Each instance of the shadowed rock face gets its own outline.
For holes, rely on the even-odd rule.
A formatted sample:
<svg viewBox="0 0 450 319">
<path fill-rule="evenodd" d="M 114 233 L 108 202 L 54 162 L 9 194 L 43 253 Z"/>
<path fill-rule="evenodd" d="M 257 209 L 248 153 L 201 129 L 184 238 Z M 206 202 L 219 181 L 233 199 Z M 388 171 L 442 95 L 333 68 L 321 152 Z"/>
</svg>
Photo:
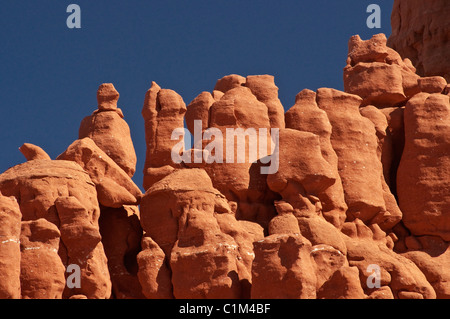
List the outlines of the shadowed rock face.
<svg viewBox="0 0 450 319">
<path fill-rule="evenodd" d="M 422 76 L 441 76 L 450 82 L 450 62 L 448 58 L 448 53 L 450 49 L 450 22 L 448 18 L 450 14 L 450 3 L 445 0 L 432 0 L 424 2 L 419 0 L 395 0 L 391 17 L 392 33 L 388 41 L 388 45 L 398 52 L 403 58 L 409 58 L 417 69 L 417 73 Z"/>
<path fill-rule="evenodd" d="M 429 299 L 450 297 L 450 104 L 446 62 L 436 58 L 446 46 L 447 2 L 432 0 L 426 6 L 415 1 L 395 1 L 391 42 L 400 48 L 400 53 L 389 47 L 383 33 L 364 41 L 358 36 L 350 37 L 348 58 L 344 71 L 344 92 L 330 88 L 304 89 L 297 94 L 294 106 L 285 111 L 279 99 L 274 77 L 269 75 L 228 75 L 218 80 L 212 92 L 203 91 L 187 107 L 180 95 L 153 82 L 146 94 L 142 113 L 145 125 L 146 155 L 144 167 L 144 195 L 131 178 L 135 170 L 136 158 L 128 126 L 117 106 L 119 94 L 111 83 L 101 84 L 97 92 L 98 109 L 81 123 L 79 137 L 53 161 L 40 146 L 26 143 L 19 148 L 27 161 L 0 174 L 0 298 L 136 299 L 207 298 Z M 184 121 L 191 134 L 201 134 L 191 150 L 178 149 L 184 155 L 201 156 L 199 161 L 174 163 L 172 149 L 184 144 L 184 135 L 172 140 L 173 129 L 184 128 Z M 226 144 L 227 129 L 266 130 L 267 135 L 245 136 L 243 163 L 237 161 L 239 146 Z M 250 160 L 251 144 L 265 145 L 267 149 Z M 277 168 L 268 174 L 261 173 L 270 155 Z M 401 52 L 418 53 L 410 57 L 414 64 Z M 212 161 L 222 154 L 223 162 Z M 273 137 L 277 145 L 269 145 Z"/>
</svg>

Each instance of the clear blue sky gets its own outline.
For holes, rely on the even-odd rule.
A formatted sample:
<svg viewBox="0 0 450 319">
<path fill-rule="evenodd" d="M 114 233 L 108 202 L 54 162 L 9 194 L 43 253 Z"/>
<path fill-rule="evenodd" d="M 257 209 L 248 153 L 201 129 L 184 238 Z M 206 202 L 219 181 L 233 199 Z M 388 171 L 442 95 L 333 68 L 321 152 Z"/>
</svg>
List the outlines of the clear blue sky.
<svg viewBox="0 0 450 319">
<path fill-rule="evenodd" d="M 176 90 L 188 105 L 201 91 L 212 91 L 217 79 L 232 73 L 243 75 L 274 74 L 281 101 L 287 111 L 294 103 L 295 95 L 304 88 L 315 90 L 321 86 L 343 90 L 342 70 L 345 65 L 349 37 L 357 33 L 365 40 L 377 33 L 391 34 L 390 16 L 394 0 L 317 0 L 311 1 L 221 0 L 160 1 L 114 0 L 38 0 L 4 0 L 0 10 L 0 98 L 1 112 L 0 139 L 0 172 L 25 161 L 18 149 L 25 141 L 41 146 L 53 159 L 63 152 L 78 136 L 80 121 L 96 109 L 96 90 L 101 83 L 112 82 L 120 94 L 119 104 L 130 127 L 138 158 L 137 170 L 134 180 L 141 188 L 143 164 L 145 159 L 144 123 L 141 114 L 145 92 L 155 80 L 161 87 Z M 366 7 L 372 3 L 380 5 L 382 12 L 382 29 L 368 29 Z M 81 7 L 81 29 L 68 29 L 66 8 L 73 2 Z"/>
</svg>

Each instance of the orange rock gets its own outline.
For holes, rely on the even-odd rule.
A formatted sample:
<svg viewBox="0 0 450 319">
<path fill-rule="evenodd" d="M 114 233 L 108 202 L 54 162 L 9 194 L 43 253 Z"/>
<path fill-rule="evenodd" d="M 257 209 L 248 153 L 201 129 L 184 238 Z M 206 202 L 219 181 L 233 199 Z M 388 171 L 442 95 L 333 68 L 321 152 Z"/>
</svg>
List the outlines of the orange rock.
<svg viewBox="0 0 450 319">
<path fill-rule="evenodd" d="M 371 121 L 360 114 L 359 109 L 362 99 L 357 96 L 331 89 L 322 88 L 317 91 L 317 105 L 326 112 L 333 128 L 331 136 L 331 143 L 338 157 L 338 167 L 344 190 L 345 200 L 348 206 L 347 215 L 352 218 L 359 218 L 368 222 L 377 215 L 386 211 L 382 181 L 382 165 L 377 155 L 378 143 L 375 127 Z"/>
<path fill-rule="evenodd" d="M 105 83 L 100 85 L 98 89 L 97 94 L 98 109 L 103 111 L 116 110 L 117 108 L 117 103 L 120 95 L 119 94 L 112 83 Z"/>
<path fill-rule="evenodd" d="M 317 293 L 317 299 L 365 299 L 366 295 L 365 295 L 360 283 L 359 278 L 359 272 L 357 267 L 342 267 L 335 271 L 331 277 L 321 287 Z"/>
<path fill-rule="evenodd" d="M 289 129 L 285 129 L 279 131 L 279 168 L 277 173 L 268 175 L 267 182 L 271 189 L 279 193 L 285 198 L 290 195 L 284 194 L 289 183 L 294 184 L 299 184 L 298 188 L 304 188 L 304 194 L 316 196 L 335 183 L 335 175 L 330 174 L 331 169 L 330 165 L 322 156 L 319 138 L 316 134 Z M 302 150 L 298 152 L 288 152 L 293 149 Z"/>
<path fill-rule="evenodd" d="M 57 226 L 61 234 L 61 244 L 58 251 L 62 263 L 66 266 L 72 263 L 81 267 L 81 288 L 70 289 L 66 287 L 63 297 L 69 297 L 73 294 L 82 294 L 90 298 L 109 298 L 111 294 L 111 285 L 105 256 L 98 227 L 98 218 L 100 213 L 95 186 L 87 173 L 75 162 L 60 160 L 34 160 L 12 167 L 0 176 L 0 189 L 3 194 L 16 197 L 19 203 L 22 214 L 22 221 L 32 221 L 43 218 Z"/>
<path fill-rule="evenodd" d="M 300 235 L 277 234 L 266 237 L 254 243 L 254 249 L 255 257 L 252 268 L 252 275 L 253 281 L 251 291 L 251 295 L 252 299 L 316 299 L 316 283 L 315 266 L 310 254 L 312 247 L 310 242 Z"/>
<path fill-rule="evenodd" d="M 450 25 L 448 17 L 450 13 L 450 5 L 448 1 L 444 0 L 432 0 L 425 2 L 418 0 L 395 0 L 392 12 L 391 19 L 392 33 L 388 41 L 388 45 L 400 53 L 403 57 L 411 59 L 416 68 L 418 73 L 422 76 L 441 76 L 450 82 L 450 62 L 448 58 L 448 53 L 450 49 L 450 41 L 448 37 L 448 32 Z"/>
<path fill-rule="evenodd" d="M 449 178 L 448 173 L 450 165 L 449 149 L 450 145 L 448 138 L 450 130 L 450 104 L 449 97 L 445 95 L 421 93 L 414 96 L 406 105 L 404 118 L 405 126 L 405 147 L 398 170 L 397 189 L 400 207 L 403 213 L 403 222 L 413 235 L 433 235 L 441 237 L 446 241 L 450 241 L 450 216 L 444 212 L 449 210 L 450 201 L 449 192 Z"/>
<path fill-rule="evenodd" d="M 58 161 L 38 160 L 33 160 L 13 167 L 0 175 L 0 191 L 7 196 L 13 196 L 18 200 L 22 216 L 23 221 L 35 220 L 40 218 L 44 218 L 53 223 L 59 227 L 60 223 L 59 217 L 54 205 L 56 199 L 60 196 L 75 196 L 89 212 L 94 215 L 99 213 L 97 197 L 95 186 L 87 173 L 75 162 L 59 160 Z"/>
<path fill-rule="evenodd" d="M 87 172 L 96 186 L 98 194 L 98 199 L 99 203 L 106 207 L 119 208 L 124 205 L 137 205 L 142 194 L 139 188 L 123 170 L 103 151 L 98 147 L 94 141 L 89 138 L 84 138 L 73 142 L 62 154 L 57 157 L 57 160 L 63 160 L 76 162 Z"/>
<path fill-rule="evenodd" d="M 38 146 L 28 143 L 24 143 L 19 149 L 22 154 L 24 155 L 27 160 L 27 161 L 32 160 L 38 159 L 43 160 L 51 160 L 50 156 L 41 148 Z"/>
<path fill-rule="evenodd" d="M 436 298 L 436 293 L 420 269 L 412 262 L 408 259 L 396 253 L 389 248 L 389 237 L 384 237 L 379 228 L 373 228 L 373 230 L 365 226 L 360 220 L 356 220 L 347 224 L 353 224 L 353 231 L 350 232 L 350 225 L 345 225 L 347 235 L 342 235 L 347 247 L 347 257 L 350 266 L 354 266 L 358 268 L 360 276 L 361 285 L 366 295 L 370 295 L 375 292 L 377 288 L 367 285 L 372 280 L 368 277 L 373 274 L 369 265 L 374 265 L 379 267 L 380 271 L 378 280 L 380 287 L 389 286 L 395 298 L 414 298 L 419 297 L 425 299 L 432 299 Z"/>
<path fill-rule="evenodd" d="M 347 251 L 345 243 L 342 239 L 339 231 L 331 224 L 325 221 L 322 217 L 317 216 L 308 218 L 306 217 L 297 217 L 298 222 L 301 234 L 310 241 L 312 245 L 316 245 L 325 244 L 334 248 L 340 252 L 345 255 Z"/>
<path fill-rule="evenodd" d="M 372 222 L 378 223 L 380 227 L 384 230 L 392 229 L 402 218 L 402 213 L 399 208 L 395 198 L 391 191 L 387 182 L 390 182 L 390 178 L 391 166 L 393 161 L 392 138 L 389 130 L 388 129 L 388 123 L 385 115 L 377 108 L 371 105 L 360 108 L 360 113 L 365 117 L 371 120 L 375 127 L 378 140 L 378 147 L 377 154 L 379 159 L 383 166 L 383 171 L 381 176 L 381 180 L 383 192 L 383 195 L 386 207 L 386 211 L 379 214 Z"/>
<path fill-rule="evenodd" d="M 438 76 L 433 76 L 435 77 L 423 77 L 418 79 L 418 84 L 421 91 L 421 92 L 430 93 L 430 94 L 435 93 L 442 93 L 446 87 L 448 85 L 447 84 L 446 80 L 442 77 Z"/>
<path fill-rule="evenodd" d="M 245 86 L 249 88 L 259 101 L 263 102 L 267 106 L 269 119 L 270 119 L 270 126 L 273 128 L 278 128 L 282 129 L 285 128 L 284 109 L 282 104 L 278 97 L 278 88 L 275 84 L 274 80 L 274 76 L 268 75 L 259 75 L 255 76 L 247 76 Z"/>
<path fill-rule="evenodd" d="M 119 95 L 112 84 L 102 84 L 99 88 L 97 95 L 99 107 L 93 114 L 84 118 L 80 124 L 79 133 L 79 140 L 88 137 L 92 139 L 97 145 L 101 149 L 127 173 L 132 178 L 136 169 L 136 165 L 137 159 L 128 124 L 123 119 L 123 114 L 117 111 L 117 102 Z"/>
<path fill-rule="evenodd" d="M 217 82 L 214 88 L 214 91 L 219 91 L 225 93 L 229 90 L 243 85 L 246 82 L 246 78 L 239 75 L 234 74 L 230 74 L 232 75 L 225 76 L 217 81 Z"/>
<path fill-rule="evenodd" d="M 56 226 L 44 219 L 40 219 L 33 221 L 26 221 L 22 223 L 22 227 L 20 240 L 21 252 L 21 267 L 20 278 L 22 299 L 61 299 L 66 284 L 65 275 L 65 268 L 58 254 L 60 242 L 60 232 Z"/>
<path fill-rule="evenodd" d="M 268 229 L 269 235 L 278 234 L 300 234 L 300 230 L 297 219 L 294 215 L 292 206 L 288 203 L 284 203 L 292 208 L 291 212 L 281 213 L 279 212 L 277 216 L 276 216 L 270 221 Z"/>
<path fill-rule="evenodd" d="M 288 110 L 285 115 L 287 128 L 295 129 L 301 131 L 310 132 L 319 136 L 320 148 L 323 157 L 330 165 L 330 169 L 332 176 L 335 180 L 334 184 L 327 188 L 322 192 L 317 194 L 322 204 L 324 218 L 334 225 L 339 228 L 344 221 L 346 217 L 347 204 L 345 202 L 341 179 L 338 172 L 338 159 L 330 140 L 332 128 L 325 111 L 318 108 L 316 101 L 316 93 L 306 89 L 297 94 L 295 105 Z"/>
<path fill-rule="evenodd" d="M 443 94 L 449 95 L 450 97 L 450 84 L 448 84 L 445 88 L 443 92 Z"/>
<path fill-rule="evenodd" d="M 409 59 L 402 59 L 398 53 L 386 45 L 387 40 L 384 34 L 375 34 L 371 39 L 364 41 L 357 35 L 350 38 L 347 65 L 344 69 L 344 84 L 345 92 L 358 95 L 363 98 L 362 104 L 367 105 L 371 104 L 381 108 L 396 106 L 407 100 L 407 98 L 419 92 L 418 81 L 419 76 L 415 74 L 416 69 L 412 65 Z"/>
<path fill-rule="evenodd" d="M 20 249 L 21 219 L 22 215 L 17 200 L 13 197 L 7 197 L 0 194 L 0 278 L 0 299 L 19 299 L 21 296 L 20 273 L 20 262 L 21 258 Z"/>
<path fill-rule="evenodd" d="M 139 219 L 139 211 L 137 206 L 126 206 L 119 208 L 101 207 L 101 212 L 99 220 L 101 239 L 108 262 L 108 267 L 112 284 L 112 292 L 115 299 L 141 299 L 145 296 L 142 293 L 142 288 L 138 280 L 137 273 L 138 272 L 137 255 L 141 249 L 141 244 L 142 230 Z"/>
<path fill-rule="evenodd" d="M 444 242 L 441 238 L 432 236 L 421 236 L 416 239 L 418 246 L 416 249 L 412 249 L 401 255 L 413 261 L 417 266 L 423 272 L 427 279 L 435 290 L 437 299 L 448 299 L 450 296 L 450 274 L 445 270 L 450 261 L 450 251 L 448 242 Z"/>
<path fill-rule="evenodd" d="M 361 96 L 363 99 L 362 104 L 367 105 L 372 104 L 376 106 L 394 106 L 399 104 L 406 100 L 406 97 L 403 90 L 403 80 L 400 66 L 396 65 L 391 65 L 380 62 L 365 63 L 361 62 L 353 67 L 346 66 L 344 73 L 345 92 Z"/>
<path fill-rule="evenodd" d="M 195 98 L 187 107 L 185 118 L 187 127 L 191 134 L 194 134 L 194 120 L 201 121 L 202 129 L 201 134 L 208 128 L 209 122 L 209 110 L 211 106 L 215 101 L 211 93 L 207 92 L 203 92 Z"/>
<path fill-rule="evenodd" d="M 386 116 L 388 126 L 386 136 L 390 135 L 391 139 L 391 155 L 389 156 L 389 151 L 385 150 L 384 160 L 382 154 L 382 159 L 384 175 L 385 180 L 394 196 L 397 196 L 396 184 L 398 167 L 400 162 L 404 147 L 405 142 L 404 123 L 404 107 L 395 107 L 391 108 L 384 108 L 379 110 Z M 388 148 L 389 142 L 387 146 L 383 146 L 383 148 Z M 387 168 L 389 165 L 389 172 L 387 172 Z M 389 159 L 390 157 L 390 166 L 389 163 Z"/>
<path fill-rule="evenodd" d="M 267 105 L 257 99 L 249 88 L 242 86 L 237 86 L 227 90 L 223 96 L 209 107 L 209 129 L 219 130 L 223 138 L 221 154 L 222 163 L 211 158 L 212 163 L 192 163 L 186 165 L 190 167 L 203 168 L 212 180 L 214 187 L 222 193 L 230 201 L 237 202 L 236 219 L 255 221 L 266 229 L 270 220 L 275 214 L 275 210 L 272 204 L 276 196 L 267 186 L 266 181 L 267 175 L 261 175 L 260 164 L 252 162 L 261 158 L 257 150 L 257 157 L 252 161 L 249 157 L 249 148 L 261 144 L 259 134 L 256 138 L 256 143 L 250 144 L 248 136 L 245 140 L 245 157 L 242 164 L 238 162 L 238 142 L 235 142 L 232 149 L 227 150 L 227 129 L 255 129 L 257 135 L 260 128 L 267 131 L 265 136 L 268 148 L 271 144 L 270 120 Z M 214 149 L 214 154 L 209 155 L 219 157 L 220 150 Z M 202 146 L 211 142 L 203 140 Z M 264 156 L 271 154 L 269 148 Z M 190 118 L 189 127 L 195 118 Z M 229 153 L 229 159 L 226 158 Z"/>
<path fill-rule="evenodd" d="M 161 249 L 149 236 L 142 238 L 142 243 L 141 245 L 142 249 L 137 256 L 138 268 L 137 276 L 142 287 L 142 291 L 146 298 L 151 299 L 173 299 L 170 269 L 166 265 L 167 261 L 164 253 Z"/>
<path fill-rule="evenodd" d="M 328 281 L 329 281 L 335 272 L 343 267 L 348 267 L 348 262 L 345 255 L 340 251 L 331 246 L 323 244 L 319 244 L 312 247 L 311 256 L 314 260 L 317 283 L 316 288 L 319 294 L 322 286 Z M 359 283 L 359 279 L 357 282 Z"/>
<path fill-rule="evenodd" d="M 80 287 L 71 288 L 67 287 L 64 294 L 68 297 L 72 295 L 82 294 L 91 299 L 108 299 L 111 295 L 111 282 L 106 257 L 101 239 L 98 222 L 98 207 L 95 215 L 87 210 L 79 200 L 73 196 L 60 196 L 55 202 L 56 209 L 61 223 L 60 229 L 62 241 L 67 249 L 67 265 L 73 264 L 80 267 Z"/>
<path fill-rule="evenodd" d="M 158 245 L 170 261 L 170 267 L 172 274 L 173 293 L 176 298 L 241 298 L 245 292 L 245 288 L 240 282 L 244 280 L 249 281 L 249 263 L 240 255 L 248 251 L 254 236 L 248 237 L 231 214 L 230 208 L 224 198 L 213 186 L 208 176 L 202 169 L 182 169 L 174 172 L 153 185 L 146 193 L 141 204 L 141 222 L 144 230 Z M 230 214 L 229 216 L 216 216 L 216 214 Z"/>
<path fill-rule="evenodd" d="M 182 98 L 175 91 L 167 89 L 161 89 L 154 81 L 151 88 L 147 91 L 142 111 L 142 115 L 144 119 L 147 148 L 146 153 L 146 159 L 144 167 L 144 179 L 143 186 L 146 191 L 158 178 L 163 177 L 159 172 L 157 178 L 153 175 L 154 171 L 149 168 L 158 168 L 167 166 L 178 167 L 180 165 L 173 163 L 171 155 L 172 149 L 179 141 L 171 139 L 173 130 L 184 127 L 184 115 L 186 112 L 186 106 Z"/>
</svg>

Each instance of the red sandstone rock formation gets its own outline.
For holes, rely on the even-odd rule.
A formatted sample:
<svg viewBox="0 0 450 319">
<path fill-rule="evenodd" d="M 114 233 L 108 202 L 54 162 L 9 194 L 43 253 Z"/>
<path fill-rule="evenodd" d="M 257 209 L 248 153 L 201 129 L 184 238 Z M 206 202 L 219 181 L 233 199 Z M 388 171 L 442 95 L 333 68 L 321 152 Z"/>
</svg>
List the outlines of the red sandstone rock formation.
<svg viewBox="0 0 450 319">
<path fill-rule="evenodd" d="M 199 146 L 194 145 L 195 150 L 201 147 L 208 150 L 209 154 L 202 159 L 202 153 L 198 152 L 200 159 L 199 163 L 185 164 L 189 167 L 203 168 L 208 174 L 216 188 L 230 201 L 236 202 L 236 218 L 246 220 L 255 221 L 266 227 L 275 213 L 272 203 L 277 196 L 267 188 L 266 175 L 260 174 L 260 164 L 252 162 L 261 159 L 260 155 L 250 161 L 249 136 L 245 137 L 245 158 L 243 163 L 238 161 L 238 142 L 240 138 L 236 138 L 234 146 L 227 146 L 227 129 L 242 129 L 245 135 L 247 129 L 255 129 L 256 134 L 260 133 L 257 129 L 265 129 L 267 133 L 266 137 L 255 137 L 258 148 L 264 149 L 261 143 L 266 142 L 267 150 L 263 156 L 270 155 L 271 139 L 271 128 L 284 128 L 284 120 L 281 116 L 280 111 L 281 103 L 278 98 L 277 90 L 272 76 L 250 76 L 246 79 L 237 75 L 230 75 L 218 80 L 213 94 L 219 90 L 224 93 L 211 99 L 210 94 L 204 92 L 188 105 L 186 119 L 187 126 L 193 134 L 194 121 L 208 119 L 207 126 L 203 121 L 202 134 L 206 129 L 219 130 L 223 141 L 215 133 L 200 142 Z M 209 149 L 208 144 L 211 140 L 221 144 L 221 149 L 217 148 Z M 218 155 L 223 161 L 217 160 Z M 231 153 L 230 159 L 226 156 Z"/>
<path fill-rule="evenodd" d="M 397 187 L 400 207 L 403 213 L 403 223 L 415 236 L 430 235 L 438 236 L 446 241 L 450 241 L 450 234 L 449 230 L 450 218 L 448 212 L 450 208 L 450 178 L 449 174 L 450 164 L 450 143 L 449 139 L 450 129 L 450 103 L 448 95 L 421 93 L 414 96 L 406 105 L 404 118 L 405 126 L 405 147 L 398 170 Z"/>
<path fill-rule="evenodd" d="M 239 298 L 244 297 L 251 282 L 251 261 L 252 250 L 251 246 L 255 238 L 262 238 L 262 228 L 258 237 L 248 234 L 241 224 L 236 221 L 228 204 L 223 195 L 213 188 L 211 181 L 205 171 L 197 169 L 181 169 L 171 174 L 153 185 L 142 199 L 141 208 L 141 221 L 144 231 L 157 242 L 148 248 L 159 252 L 159 271 L 139 268 L 140 278 L 165 279 L 159 276 L 160 271 L 167 276 L 164 261 L 170 267 L 174 298 Z M 149 286 L 148 296 L 161 296 L 158 292 L 159 283 L 155 282 Z M 140 267 L 152 267 L 143 253 L 139 258 Z M 225 219 L 221 215 L 227 215 Z"/>
<path fill-rule="evenodd" d="M 346 216 L 347 205 L 345 201 L 341 178 L 338 172 L 338 158 L 331 144 L 331 139 L 332 127 L 325 111 L 321 110 L 316 103 L 317 96 L 315 92 L 306 89 L 297 94 L 295 105 L 290 108 L 285 114 L 286 122 L 286 127 L 289 128 L 312 133 L 319 136 L 320 150 L 324 159 L 329 163 L 331 172 L 333 172 L 331 177 L 335 179 L 334 183 L 323 191 L 317 194 L 322 204 L 322 212 L 325 218 L 331 223 L 339 228 L 345 220 Z"/>
<path fill-rule="evenodd" d="M 38 146 L 28 143 L 24 143 L 19 149 L 22 154 L 24 155 L 27 160 L 32 160 L 39 159 L 43 160 L 48 159 L 46 160 L 51 160 L 50 156 L 41 148 Z"/>
<path fill-rule="evenodd" d="M 89 138 L 83 138 L 74 142 L 61 154 L 56 158 L 59 160 L 72 161 L 78 163 L 89 176 L 95 185 L 98 195 L 98 200 L 101 205 L 114 208 L 119 208 L 125 205 L 134 205 L 138 204 L 142 194 L 139 188 L 131 179 L 124 170 L 119 167 L 109 156 L 98 147 L 94 141 Z"/>
<path fill-rule="evenodd" d="M 98 109 L 81 123 L 80 136 L 54 161 L 38 146 L 26 143 L 19 148 L 27 161 L 0 174 L 0 298 L 68 298 L 72 299 L 105 298 L 129 299 L 216 298 L 415 299 L 449 298 L 450 294 L 450 175 L 450 93 L 445 62 L 437 62 L 429 48 L 446 45 L 442 31 L 427 32 L 448 24 L 435 16 L 438 9 L 444 12 L 443 2 L 435 0 L 426 12 L 405 8 L 404 1 L 395 1 L 393 17 L 395 28 L 389 41 L 406 52 L 420 52 L 411 58 L 422 76 L 418 75 L 410 60 L 386 46 L 386 36 L 379 34 L 365 41 L 356 36 L 350 38 L 347 64 L 344 70 L 344 92 L 328 88 L 300 91 L 293 106 L 285 112 L 279 99 L 274 77 L 267 75 L 242 77 L 234 74 L 219 79 L 212 92 L 203 92 L 186 107 L 182 98 L 174 91 L 160 88 L 154 81 L 146 95 L 143 110 L 147 151 L 144 169 L 144 195 L 131 179 L 135 169 L 136 159 L 129 129 L 117 104 L 119 94 L 112 84 L 101 84 L 97 93 Z M 258 153 L 254 159 L 246 152 L 243 163 L 238 162 L 237 145 L 229 146 L 219 135 L 226 136 L 227 129 L 253 129 L 267 129 L 267 136 L 245 137 L 245 141 L 268 146 L 266 154 Z M 184 119 L 190 132 L 203 134 L 192 148 L 179 155 L 192 155 L 190 162 L 173 163 L 172 148 L 183 144 L 184 136 L 171 140 L 173 129 L 184 128 Z M 400 34 L 403 29 L 413 33 L 427 19 L 432 16 L 433 24 L 421 29 L 414 43 Z M 79 266 L 79 287 L 68 286 L 69 266 Z M 277 170 L 266 175 L 260 171 L 268 154 L 277 165 Z M 272 133 L 277 131 L 278 145 L 270 149 Z M 213 162 L 219 154 L 224 158 L 222 163 Z M 194 121 L 202 121 L 197 129 Z"/>
<path fill-rule="evenodd" d="M 155 183 L 173 171 L 174 167 L 179 167 L 179 165 L 174 164 L 171 158 L 171 153 L 172 149 L 179 141 L 171 140 L 173 129 L 184 128 L 184 115 L 186 112 L 186 107 L 182 97 L 178 95 L 175 91 L 167 89 L 162 89 L 153 81 L 152 86 L 146 93 L 142 113 L 145 125 L 145 138 L 147 146 L 145 163 L 144 168 L 144 177 L 143 186 L 146 191 L 149 188 Z"/>
<path fill-rule="evenodd" d="M 446 0 L 431 0 L 427 1 L 413 0 L 395 0 L 391 17 L 392 33 L 388 41 L 388 45 L 400 53 L 402 57 L 411 59 L 417 69 L 417 73 L 422 76 L 435 76 L 437 75 L 445 77 L 447 81 L 450 81 L 450 61 L 448 58 L 448 53 L 450 49 L 450 21 L 448 18 L 450 14 L 450 3 Z"/>
<path fill-rule="evenodd" d="M 124 121 L 122 111 L 117 108 L 117 102 L 119 95 L 112 84 L 108 83 L 100 85 L 97 94 L 98 106 L 98 110 L 94 111 L 92 115 L 85 117 L 80 124 L 79 133 L 79 140 L 87 137 L 91 138 L 101 150 L 102 150 L 120 167 L 132 178 L 136 169 L 136 162 L 137 160 L 129 129 L 128 124 Z"/>
<path fill-rule="evenodd" d="M 137 276 L 138 268 L 137 259 L 137 255 L 141 250 L 142 229 L 140 225 L 139 216 L 139 211 L 137 206 L 123 206 L 119 208 L 112 208 L 101 206 L 101 212 L 99 220 L 99 224 L 102 244 L 103 244 L 107 261 L 112 284 L 112 291 L 114 298 L 121 299 L 141 299 L 145 297 Z"/>
<path fill-rule="evenodd" d="M 370 40 L 363 41 L 358 35 L 351 37 L 349 44 L 349 52 L 347 61 L 347 65 L 344 69 L 344 87 L 346 92 L 353 94 L 358 95 L 363 99 L 362 104 L 365 105 L 371 104 L 381 108 L 386 107 L 398 106 L 408 98 L 420 91 L 417 80 L 419 76 L 415 74 L 416 69 L 412 66 L 411 61 L 407 59 L 403 60 L 397 52 L 386 46 L 387 39 L 384 34 L 376 34 Z"/>
<path fill-rule="evenodd" d="M 0 194 L 0 271 L 0 299 L 15 299 L 20 298 L 21 294 L 20 275 L 20 263 L 21 259 L 20 246 L 21 222 L 22 215 L 19 206 L 15 197 L 7 197 Z"/>
<path fill-rule="evenodd" d="M 20 242 L 21 250 L 20 273 L 21 293 L 22 299 L 61 299 L 65 286 L 65 268 L 58 254 L 60 242 L 60 232 L 55 225 L 42 218 L 35 220 L 22 222 Z"/>
</svg>

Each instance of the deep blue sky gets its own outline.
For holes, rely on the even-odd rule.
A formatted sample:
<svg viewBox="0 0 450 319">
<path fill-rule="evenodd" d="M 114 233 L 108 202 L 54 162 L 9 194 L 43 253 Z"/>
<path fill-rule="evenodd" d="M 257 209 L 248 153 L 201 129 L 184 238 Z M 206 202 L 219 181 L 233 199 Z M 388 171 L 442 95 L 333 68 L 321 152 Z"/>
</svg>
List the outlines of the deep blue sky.
<svg viewBox="0 0 450 319">
<path fill-rule="evenodd" d="M 78 130 L 81 119 L 96 110 L 96 90 L 101 83 L 112 82 L 120 94 L 119 104 L 130 127 L 138 158 L 137 170 L 134 180 L 141 188 L 143 164 L 145 159 L 144 123 L 141 114 L 145 92 L 155 80 L 161 87 L 176 90 L 188 105 L 201 91 L 212 91 L 217 79 L 232 73 L 243 75 L 274 74 L 281 101 L 287 111 L 294 103 L 295 95 L 304 88 L 315 90 L 321 86 L 343 90 L 342 70 L 345 65 L 349 37 L 357 33 L 365 40 L 377 33 L 391 34 L 390 16 L 394 0 L 317 0 L 311 1 L 221 0 L 162 1 L 114 0 L 68 0 L 7 0 L 2 2 L 0 16 L 0 99 L 1 111 L 0 138 L 0 172 L 25 161 L 18 149 L 25 141 L 41 146 L 53 159 L 63 152 L 78 136 Z M 382 29 L 368 29 L 366 7 L 372 3 L 380 5 L 382 12 Z M 73 2 L 81 7 L 81 29 L 68 29 L 66 8 Z"/>
</svg>

